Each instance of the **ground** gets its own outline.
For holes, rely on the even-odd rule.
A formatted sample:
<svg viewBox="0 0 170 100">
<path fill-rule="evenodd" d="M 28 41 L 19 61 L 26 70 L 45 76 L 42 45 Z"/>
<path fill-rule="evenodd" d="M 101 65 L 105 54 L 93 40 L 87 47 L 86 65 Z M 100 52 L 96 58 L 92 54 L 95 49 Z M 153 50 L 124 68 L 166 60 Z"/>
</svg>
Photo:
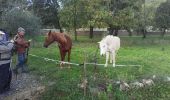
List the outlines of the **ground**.
<svg viewBox="0 0 170 100">
<path fill-rule="evenodd" d="M 21 73 L 16 76 L 17 75 L 13 74 L 11 85 L 11 89 L 8 91 L 0 95 L 0 100 L 22 100 L 26 99 L 30 100 L 34 99 L 32 100 L 38 100 L 38 97 L 40 93 L 44 91 L 45 87 L 41 85 L 39 81 L 38 81 L 39 79 L 33 75 L 32 75 L 29 73 Z"/>
</svg>

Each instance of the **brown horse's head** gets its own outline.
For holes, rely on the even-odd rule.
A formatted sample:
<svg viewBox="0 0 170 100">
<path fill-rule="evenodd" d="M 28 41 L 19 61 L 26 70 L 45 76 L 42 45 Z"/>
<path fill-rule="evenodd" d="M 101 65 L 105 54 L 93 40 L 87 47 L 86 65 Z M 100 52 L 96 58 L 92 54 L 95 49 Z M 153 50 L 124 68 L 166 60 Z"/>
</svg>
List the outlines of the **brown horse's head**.
<svg viewBox="0 0 170 100">
<path fill-rule="evenodd" d="M 46 38 L 45 37 L 44 47 L 46 47 L 47 48 L 50 44 L 54 42 L 55 39 L 54 38 L 52 34 L 51 30 L 50 30 Z"/>
</svg>

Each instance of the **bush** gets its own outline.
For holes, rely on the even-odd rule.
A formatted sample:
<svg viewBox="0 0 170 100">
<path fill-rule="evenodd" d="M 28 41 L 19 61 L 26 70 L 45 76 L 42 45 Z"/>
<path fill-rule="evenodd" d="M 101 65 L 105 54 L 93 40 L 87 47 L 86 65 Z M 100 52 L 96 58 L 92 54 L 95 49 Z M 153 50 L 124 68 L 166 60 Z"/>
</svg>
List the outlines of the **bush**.
<svg viewBox="0 0 170 100">
<path fill-rule="evenodd" d="M 31 13 L 29 11 L 25 11 L 20 9 L 14 9 L 10 11 L 3 14 L 2 16 L 2 20 L 3 20 L 1 25 L 0 26 L 0 27 L 4 29 L 12 35 L 16 34 L 17 32 L 18 27 L 22 27 L 26 30 L 26 34 L 31 35 L 38 33 L 39 33 L 41 26 L 41 22 L 40 18 L 39 18 L 35 16 Z"/>
</svg>

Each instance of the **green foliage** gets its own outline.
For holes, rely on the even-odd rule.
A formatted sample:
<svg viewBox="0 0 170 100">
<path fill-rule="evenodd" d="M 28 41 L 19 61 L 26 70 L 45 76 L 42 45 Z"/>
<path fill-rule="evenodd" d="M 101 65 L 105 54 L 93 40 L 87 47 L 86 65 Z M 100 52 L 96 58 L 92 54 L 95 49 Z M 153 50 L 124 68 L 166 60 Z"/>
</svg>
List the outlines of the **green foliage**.
<svg viewBox="0 0 170 100">
<path fill-rule="evenodd" d="M 167 1 L 161 4 L 157 9 L 155 17 L 156 26 L 161 29 L 161 28 L 165 29 L 170 28 L 170 14 L 169 16 L 170 12 L 170 0 L 167 0 Z"/>
<path fill-rule="evenodd" d="M 136 19 L 135 18 L 135 17 L 137 13 L 137 12 L 141 11 L 142 2 L 141 0 L 135 1 L 137 0 L 111 0 L 111 5 L 110 10 L 113 17 L 113 18 L 109 20 L 113 23 L 108 23 L 111 24 L 112 27 L 119 27 L 119 29 L 124 28 L 122 29 L 126 29 L 133 28 L 135 24 L 136 23 L 134 23 Z"/>
<path fill-rule="evenodd" d="M 44 0 L 40 0 L 42 1 L 38 0 L 38 1 L 34 0 L 33 8 L 34 14 L 41 18 L 42 22 L 43 25 L 46 26 L 54 26 L 55 28 L 59 28 L 60 30 L 60 25 L 59 20 L 60 20 L 58 16 L 58 11 L 59 7 L 58 0 L 52 0 L 52 3 L 49 3 Z"/>
<path fill-rule="evenodd" d="M 5 29 L 12 34 L 16 34 L 17 30 L 18 27 L 22 27 L 26 29 L 26 33 L 30 34 L 34 34 L 38 33 L 41 27 L 41 23 L 39 18 L 35 16 L 31 13 L 27 11 L 25 11 L 21 9 L 14 9 L 10 11 L 5 13 L 5 15 L 4 13 L 2 17 L 3 21 L 2 24 L 0 26 Z"/>
</svg>

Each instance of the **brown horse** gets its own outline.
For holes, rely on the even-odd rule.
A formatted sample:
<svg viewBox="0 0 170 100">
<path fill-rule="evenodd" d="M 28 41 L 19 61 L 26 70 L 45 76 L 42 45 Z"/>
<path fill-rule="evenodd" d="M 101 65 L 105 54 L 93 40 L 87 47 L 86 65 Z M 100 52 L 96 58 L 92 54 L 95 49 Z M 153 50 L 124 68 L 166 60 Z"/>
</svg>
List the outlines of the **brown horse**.
<svg viewBox="0 0 170 100">
<path fill-rule="evenodd" d="M 65 61 L 64 60 L 67 52 L 68 54 L 68 63 L 70 61 L 70 57 L 72 45 L 72 41 L 70 37 L 68 35 L 61 33 L 57 32 L 53 32 L 50 30 L 46 38 L 44 43 L 44 47 L 46 47 L 46 48 L 51 44 L 56 41 L 58 44 L 59 49 L 60 51 L 61 61 Z"/>
</svg>

